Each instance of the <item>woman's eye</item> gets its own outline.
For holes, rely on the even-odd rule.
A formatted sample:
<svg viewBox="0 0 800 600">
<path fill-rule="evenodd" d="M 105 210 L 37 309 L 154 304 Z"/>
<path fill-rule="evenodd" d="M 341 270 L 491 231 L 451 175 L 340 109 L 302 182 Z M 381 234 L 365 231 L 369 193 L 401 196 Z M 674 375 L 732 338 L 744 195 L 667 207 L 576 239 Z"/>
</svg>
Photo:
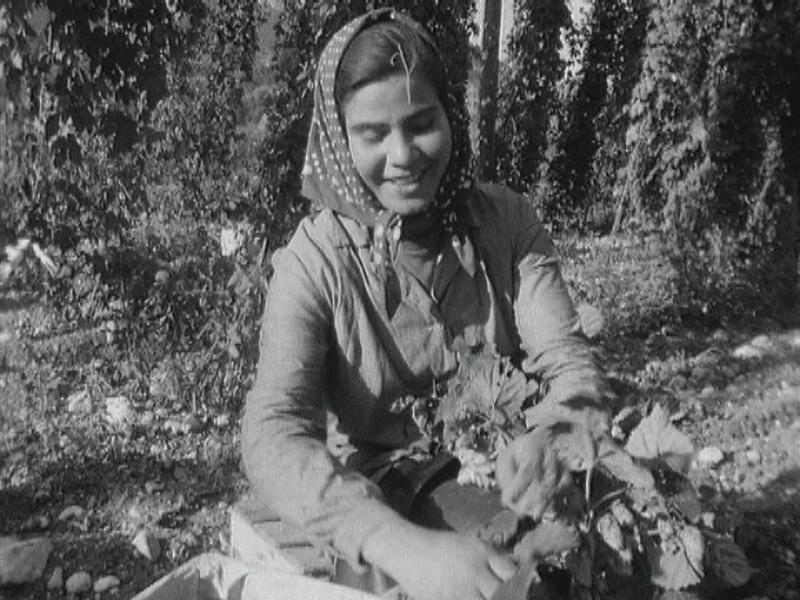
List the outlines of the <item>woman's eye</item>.
<svg viewBox="0 0 800 600">
<path fill-rule="evenodd" d="M 362 131 L 360 135 L 361 139 L 365 142 L 370 143 L 376 143 L 381 141 L 384 137 L 384 133 L 382 130 L 375 128 L 370 128 Z"/>
<path fill-rule="evenodd" d="M 422 121 L 416 122 L 411 123 L 411 130 L 416 133 L 421 133 L 429 131 L 433 128 L 435 119 L 431 118 Z"/>
</svg>

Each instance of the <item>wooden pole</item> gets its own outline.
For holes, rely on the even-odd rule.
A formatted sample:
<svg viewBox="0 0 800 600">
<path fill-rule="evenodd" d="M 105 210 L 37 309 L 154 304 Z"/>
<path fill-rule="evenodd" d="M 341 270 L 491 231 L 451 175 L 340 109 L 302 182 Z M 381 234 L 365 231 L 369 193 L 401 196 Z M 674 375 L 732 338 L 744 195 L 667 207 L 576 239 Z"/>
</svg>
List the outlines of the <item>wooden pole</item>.
<svg viewBox="0 0 800 600">
<path fill-rule="evenodd" d="M 479 129 L 478 172 L 481 180 L 493 180 L 496 175 L 495 129 L 497 110 L 497 95 L 499 64 L 499 39 L 502 9 L 502 0 L 485 0 L 485 5 L 481 45 L 483 68 L 481 76 L 479 94 Z"/>
</svg>

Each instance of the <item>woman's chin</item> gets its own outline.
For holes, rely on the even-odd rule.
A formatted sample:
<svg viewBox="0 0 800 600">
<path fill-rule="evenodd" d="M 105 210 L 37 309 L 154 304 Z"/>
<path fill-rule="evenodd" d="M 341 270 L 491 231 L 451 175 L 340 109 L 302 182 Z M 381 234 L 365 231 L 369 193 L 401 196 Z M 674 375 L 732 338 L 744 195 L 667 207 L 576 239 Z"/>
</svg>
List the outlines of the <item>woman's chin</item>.
<svg viewBox="0 0 800 600">
<path fill-rule="evenodd" d="M 432 199 L 423 197 L 394 195 L 391 197 L 385 198 L 381 198 L 380 202 L 384 208 L 402 216 L 409 216 L 424 213 L 433 203 Z"/>
</svg>

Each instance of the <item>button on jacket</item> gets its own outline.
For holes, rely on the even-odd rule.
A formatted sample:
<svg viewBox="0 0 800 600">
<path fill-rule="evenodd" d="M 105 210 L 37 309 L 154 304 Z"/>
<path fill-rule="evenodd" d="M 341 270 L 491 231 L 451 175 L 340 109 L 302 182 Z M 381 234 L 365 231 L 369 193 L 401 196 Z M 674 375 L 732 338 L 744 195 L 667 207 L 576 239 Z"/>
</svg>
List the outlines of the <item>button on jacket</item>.
<svg viewBox="0 0 800 600">
<path fill-rule="evenodd" d="M 580 331 L 580 323 L 561 275 L 554 245 L 526 199 L 499 185 L 480 185 L 469 202 L 470 235 L 479 263 L 472 276 L 463 268 L 452 248 L 446 243 L 429 290 L 401 265 L 396 268 L 396 290 L 392 293 L 371 264 L 368 232 L 358 222 L 326 210 L 303 220 L 288 246 L 274 255 L 274 269 L 261 325 L 260 354 L 255 382 L 247 398 L 242 427 L 243 461 L 248 477 L 263 500 L 283 518 L 342 553 L 353 564 L 360 564 L 362 543 L 388 511 L 379 489 L 363 474 L 344 467 L 326 447 L 326 422 L 328 410 L 338 417 L 339 427 L 357 448 L 379 451 L 402 447 L 414 439 L 405 417 L 389 410 L 393 401 L 409 394 L 428 394 L 434 381 L 453 372 L 459 363 L 453 340 L 486 344 L 544 379 L 548 392 L 541 405 L 562 408 L 573 398 L 601 401 L 606 390 L 592 351 Z"/>
</svg>

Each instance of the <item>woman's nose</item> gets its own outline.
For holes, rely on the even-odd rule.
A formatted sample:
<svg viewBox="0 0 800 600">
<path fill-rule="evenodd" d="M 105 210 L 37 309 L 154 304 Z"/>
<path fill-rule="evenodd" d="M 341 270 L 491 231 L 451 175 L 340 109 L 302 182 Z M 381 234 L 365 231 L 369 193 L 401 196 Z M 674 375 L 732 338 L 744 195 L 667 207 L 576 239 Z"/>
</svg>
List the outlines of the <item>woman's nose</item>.
<svg viewBox="0 0 800 600">
<path fill-rule="evenodd" d="M 416 150 L 413 142 L 413 138 L 405 133 L 399 131 L 390 135 L 388 139 L 387 158 L 389 163 L 396 166 L 405 166 L 410 164 L 413 160 L 416 154 Z"/>
</svg>

